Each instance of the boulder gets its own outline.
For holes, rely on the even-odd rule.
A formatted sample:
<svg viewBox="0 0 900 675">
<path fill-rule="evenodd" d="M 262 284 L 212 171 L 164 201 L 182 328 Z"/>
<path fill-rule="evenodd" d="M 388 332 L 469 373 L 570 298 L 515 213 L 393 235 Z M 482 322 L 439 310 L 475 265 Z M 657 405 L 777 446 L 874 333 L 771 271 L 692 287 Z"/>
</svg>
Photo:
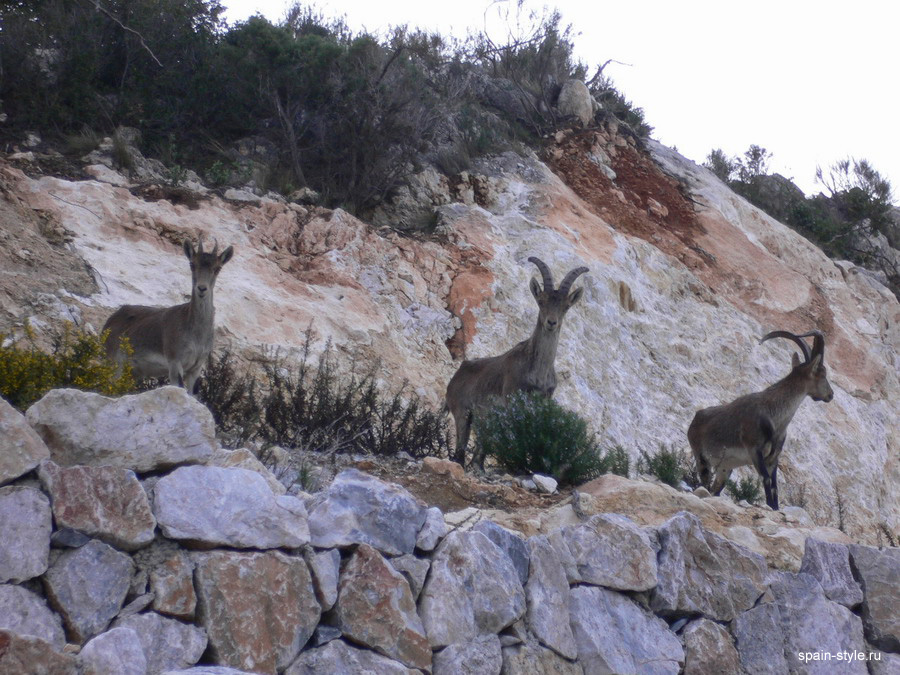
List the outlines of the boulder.
<svg viewBox="0 0 900 675">
<path fill-rule="evenodd" d="M 153 597 L 152 604 L 153 609 L 159 613 L 187 620 L 193 619 L 196 606 L 196 595 L 193 585 L 193 567 L 186 553 L 178 550 L 172 552 L 165 560 L 151 569 L 149 575 L 149 586 Z"/>
<path fill-rule="evenodd" d="M 414 599 L 418 599 L 425 582 L 430 566 L 430 561 L 426 559 L 422 559 L 410 554 L 404 555 L 389 559 L 390 564 L 399 572 L 403 575 L 410 587 Z"/>
<path fill-rule="evenodd" d="M 29 635 L 18 634 L 9 630 L 0 629 L 0 673 L 12 675 L 23 675 L 27 673 L 55 675 L 82 675 L 78 667 L 76 657 L 71 654 L 58 652 L 51 644 L 39 638 Z"/>
<path fill-rule="evenodd" d="M 26 414 L 27 420 L 48 446 L 52 460 L 62 466 L 86 465 L 91 466 L 112 465 L 143 473 L 155 471 L 182 464 L 202 463 L 207 460 L 216 447 L 214 421 L 208 409 L 181 388 L 166 386 L 147 392 L 113 399 L 92 393 L 69 389 L 52 390 L 29 408 Z"/>
<path fill-rule="evenodd" d="M 550 541 L 556 549 L 564 566 L 569 583 L 587 583 L 622 590 L 645 591 L 657 585 L 657 564 L 656 553 L 647 534 L 627 517 L 616 514 L 592 515 L 584 524 L 565 527 L 551 534 Z"/>
<path fill-rule="evenodd" d="M 49 500 L 41 491 L 27 487 L 8 486 L 0 489 L 0 584 L 8 581 L 21 582 L 40 575 L 47 570 L 52 526 L 52 520 Z"/>
<path fill-rule="evenodd" d="M 62 616 L 71 640 L 81 643 L 102 632 L 121 609 L 130 586 L 134 566 L 130 557 L 97 540 L 92 540 L 82 547 L 63 552 L 47 571 L 44 578 L 47 595 L 52 605 Z"/>
<path fill-rule="evenodd" d="M 764 603 L 738 614 L 731 623 L 740 662 L 744 672 L 762 675 L 782 675 L 788 672 L 788 664 L 786 658 L 779 610 L 774 604 Z"/>
<path fill-rule="evenodd" d="M 208 466 L 217 466 L 223 468 L 238 468 L 256 472 L 264 478 L 274 494 L 281 495 L 286 493 L 286 487 L 278 479 L 275 474 L 271 471 L 248 449 L 244 448 L 229 450 L 220 448 L 215 451 L 205 463 Z"/>
<path fill-rule="evenodd" d="M 753 606 L 765 590 L 767 568 L 763 557 L 704 529 L 695 515 L 683 512 L 675 516 L 657 529 L 661 548 L 658 555 L 658 584 L 651 593 L 651 608 L 657 613 L 668 616 L 681 616 L 699 613 L 711 619 L 729 621 L 739 613 Z"/>
<path fill-rule="evenodd" d="M 452 644 L 435 653 L 434 658 L 433 675 L 499 675 L 503 664 L 500 640 L 496 635 L 485 635 L 462 644 Z"/>
<path fill-rule="evenodd" d="M 4 584 L 0 588 L 0 631 L 7 631 L 23 636 L 31 636 L 49 644 L 61 650 L 67 642 L 60 617 L 48 608 L 47 604 L 43 598 L 21 586 Z"/>
<path fill-rule="evenodd" d="M 593 118 L 593 100 L 587 87 L 581 80 L 571 79 L 565 82 L 561 88 L 557 102 L 557 107 L 561 116 L 576 118 L 583 125 L 588 125 Z"/>
<path fill-rule="evenodd" d="M 153 541 L 156 522 L 151 510 L 148 498 L 136 475 L 131 470 L 113 466 L 87 466 L 61 467 L 50 459 L 40 465 L 39 476 L 45 489 L 52 499 L 54 517 L 57 527 L 68 528 L 99 539 L 121 550 L 133 551 Z"/>
<path fill-rule="evenodd" d="M 201 543 L 206 545 L 264 549 L 273 548 L 297 548 L 309 542 L 306 507 L 300 499 L 288 495 L 276 496 L 262 477 L 254 471 L 202 466 L 185 466 L 160 479 L 154 489 L 154 509 L 161 531 L 169 538 Z"/>
<path fill-rule="evenodd" d="M 431 569 L 419 599 L 419 612 L 432 647 L 437 648 L 456 643 L 465 643 L 480 635 L 496 634 L 523 616 L 525 611 L 525 596 L 517 572 L 508 556 L 481 532 L 465 532 L 453 531 L 445 538 L 433 555 Z"/>
<path fill-rule="evenodd" d="M 558 484 L 556 480 L 551 477 L 538 474 L 533 474 L 532 479 L 538 492 L 546 494 L 552 494 L 556 492 Z"/>
<path fill-rule="evenodd" d="M 433 656 L 408 583 L 374 548 L 362 543 L 352 555 L 341 573 L 338 597 L 335 609 L 339 627 L 346 637 L 410 667 L 425 669 L 430 667 Z"/>
<path fill-rule="evenodd" d="M 823 542 L 808 536 L 805 543 L 805 550 L 800 572 L 810 574 L 821 584 L 826 597 L 849 608 L 859 605 L 863 600 L 863 593 L 858 582 L 854 579 L 850 567 L 848 547 L 844 544 Z"/>
<path fill-rule="evenodd" d="M 876 647 L 891 652 L 900 652 L 900 583 L 900 548 L 879 549 L 866 546 L 852 545 L 850 549 L 850 560 L 854 576 L 862 587 L 865 599 L 862 604 L 862 617 L 867 640 Z"/>
<path fill-rule="evenodd" d="M 505 553 L 514 566 L 520 582 L 524 585 L 529 577 L 529 549 L 524 539 L 517 534 L 489 520 L 482 520 L 473 527 L 471 531 L 481 532 Z"/>
<path fill-rule="evenodd" d="M 299 658 L 285 671 L 284 675 L 320 675 L 326 673 L 331 673 L 393 675 L 420 675 L 420 671 L 407 667 L 400 663 L 380 655 L 370 650 L 353 647 L 340 640 L 332 640 L 322 647 L 306 650 L 300 654 Z"/>
<path fill-rule="evenodd" d="M 578 659 L 586 675 L 618 673 L 634 673 L 650 675 L 677 675 L 685 658 L 681 643 L 663 620 L 651 614 L 623 595 L 600 587 L 579 586 L 571 590 L 570 601 L 571 624 L 577 646 Z"/>
<path fill-rule="evenodd" d="M 8 483 L 37 467 L 39 463 L 50 456 L 50 452 L 44 442 L 28 423 L 25 417 L 8 403 L 5 399 L 0 398 L 0 487 Z"/>
<path fill-rule="evenodd" d="M 90 640 L 82 649 L 78 656 L 78 663 L 83 675 L 109 675 L 113 673 L 120 675 L 147 675 L 147 664 L 142 645 L 136 633 L 128 628 L 114 628 Z"/>
<path fill-rule="evenodd" d="M 345 547 L 365 543 L 390 556 L 413 552 L 419 532 L 425 522 L 427 507 L 402 487 L 384 482 L 354 469 L 349 469 L 338 474 L 328 488 L 314 496 L 309 505 L 309 524 L 311 543 L 318 548 Z"/>
<path fill-rule="evenodd" d="M 446 534 L 449 529 L 444 519 L 442 512 L 436 507 L 431 507 L 426 510 L 425 521 L 417 536 L 416 543 L 416 548 L 424 552 L 428 552 L 432 551 Z"/>
<path fill-rule="evenodd" d="M 118 618 L 113 625 L 113 629 L 129 629 L 135 633 L 142 647 L 147 664 L 147 673 L 158 673 L 162 671 L 189 668 L 199 661 L 207 646 L 207 638 L 203 630 L 195 626 L 162 616 L 153 612 L 142 613 Z"/>
<path fill-rule="evenodd" d="M 702 618 L 690 622 L 684 629 L 682 634 L 685 656 L 683 675 L 742 675 L 739 656 L 731 636 L 725 628 L 717 623 Z"/>
<path fill-rule="evenodd" d="M 528 628 L 541 643 L 568 659 L 576 659 L 577 649 L 569 620 L 569 586 L 563 566 L 556 551 L 545 536 L 535 536 L 528 540 L 530 559 L 530 570 L 525 589 L 527 607 L 526 618 Z"/>
<path fill-rule="evenodd" d="M 320 607 L 316 599 L 308 567 L 302 558 L 290 557 L 275 551 L 259 553 L 224 551 L 193 554 L 195 569 L 195 585 L 198 598 L 197 623 L 206 629 L 209 640 L 210 655 L 220 664 L 261 673 L 274 673 L 288 667 L 311 636 L 320 619 Z"/>
</svg>

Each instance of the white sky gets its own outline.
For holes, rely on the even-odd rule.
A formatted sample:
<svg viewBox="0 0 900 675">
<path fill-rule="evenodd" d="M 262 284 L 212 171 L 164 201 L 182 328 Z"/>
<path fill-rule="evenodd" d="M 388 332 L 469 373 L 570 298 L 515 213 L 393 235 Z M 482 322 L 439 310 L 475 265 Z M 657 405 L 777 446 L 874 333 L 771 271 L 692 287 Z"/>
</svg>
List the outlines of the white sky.
<svg viewBox="0 0 900 675">
<path fill-rule="evenodd" d="M 900 123 L 900 4 L 891 0 L 857 0 L 853 2 L 794 0 L 738 2 L 731 0 L 618 0 L 611 2 L 560 0 L 552 4 L 575 30 L 576 54 L 590 69 L 610 58 L 630 65 L 610 64 L 605 71 L 628 99 L 645 110 L 646 121 L 655 128 L 653 137 L 701 163 L 712 148 L 720 147 L 729 155 L 742 154 L 753 142 L 774 153 L 770 169 L 793 179 L 808 195 L 824 189 L 813 182 L 817 164 L 825 168 L 846 156 L 868 159 L 894 186 L 895 202 L 900 201 Z M 487 0 L 453 0 L 441 3 L 425 0 L 335 0 L 314 4 L 329 17 L 344 16 L 352 29 L 376 32 L 402 23 L 464 37 L 467 28 L 484 29 L 486 14 L 491 35 L 503 39 L 496 20 L 499 11 Z M 290 0 L 221 0 L 230 24 L 259 12 L 275 23 L 283 17 Z M 544 3 L 526 0 L 526 8 L 541 9 Z"/>
</svg>

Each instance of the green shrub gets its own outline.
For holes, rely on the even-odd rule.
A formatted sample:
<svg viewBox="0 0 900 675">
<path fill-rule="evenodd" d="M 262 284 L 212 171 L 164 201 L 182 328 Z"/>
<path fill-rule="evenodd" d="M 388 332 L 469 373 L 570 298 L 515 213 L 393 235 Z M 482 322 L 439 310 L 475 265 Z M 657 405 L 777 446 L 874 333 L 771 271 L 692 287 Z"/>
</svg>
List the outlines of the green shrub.
<svg viewBox="0 0 900 675">
<path fill-rule="evenodd" d="M 735 502 L 745 500 L 751 504 L 755 504 L 759 502 L 762 496 L 760 484 L 758 480 L 752 477 L 745 477 L 736 482 L 730 479 L 726 480 L 725 489 Z"/>
<path fill-rule="evenodd" d="M 134 391 L 135 385 L 129 364 L 120 366 L 106 356 L 104 345 L 105 334 L 100 336 L 92 335 L 67 323 L 62 331 L 53 337 L 51 353 L 38 349 L 33 332 L 26 325 L 26 338 L 21 346 L 0 333 L 0 395 L 16 408 L 23 411 L 53 388 L 74 388 L 109 395 L 118 395 Z M 127 340 L 122 347 L 128 349 Z"/>
<path fill-rule="evenodd" d="M 619 445 L 616 446 L 601 456 L 599 466 L 601 474 L 611 473 L 625 477 L 628 477 L 630 472 L 630 460 L 626 450 Z"/>
<path fill-rule="evenodd" d="M 574 412 L 567 410 L 551 399 L 537 393 L 518 392 L 473 417 L 473 423 L 479 452 L 495 458 L 500 465 L 514 473 L 539 473 L 551 475 L 562 483 L 577 484 L 593 478 L 603 472 L 597 443 L 588 429 L 586 421 Z"/>
<path fill-rule="evenodd" d="M 685 452 L 661 444 L 659 450 L 652 455 L 642 450 L 637 466 L 639 472 L 656 476 L 660 481 L 673 487 L 679 489 L 685 476 L 686 463 L 689 461 Z"/>
</svg>

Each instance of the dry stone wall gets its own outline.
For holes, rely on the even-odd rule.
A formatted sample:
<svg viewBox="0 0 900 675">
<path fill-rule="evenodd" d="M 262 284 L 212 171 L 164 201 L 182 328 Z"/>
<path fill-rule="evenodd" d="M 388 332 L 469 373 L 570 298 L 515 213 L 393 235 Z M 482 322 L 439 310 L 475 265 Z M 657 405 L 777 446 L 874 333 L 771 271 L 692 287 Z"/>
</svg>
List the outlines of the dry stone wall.
<svg viewBox="0 0 900 675">
<path fill-rule="evenodd" d="M 15 453 L 0 490 L 0 673 L 230 674 L 417 673 L 487 675 L 545 673 L 869 673 L 864 661 L 828 665 L 808 659 L 823 653 L 877 654 L 871 673 L 896 672 L 900 652 L 897 590 L 900 586 L 900 550 L 807 540 L 801 572 L 785 572 L 768 567 L 764 557 L 705 528 L 700 516 L 681 510 L 657 525 L 643 525 L 610 510 L 577 516 L 570 524 L 528 537 L 484 519 L 472 528 L 448 527 L 438 509 L 428 507 L 402 488 L 353 469 L 342 471 L 325 489 L 311 495 L 273 490 L 266 469 L 228 468 L 213 436 L 210 414 L 178 388 L 166 388 L 116 400 L 74 391 L 53 392 L 23 415 L 4 407 L 0 456 Z M 102 438 L 102 454 L 85 442 L 84 426 L 130 409 L 131 433 L 116 456 L 116 438 Z M 177 419 L 193 434 L 163 439 Z M 205 448 L 186 460 L 185 448 Z"/>
</svg>

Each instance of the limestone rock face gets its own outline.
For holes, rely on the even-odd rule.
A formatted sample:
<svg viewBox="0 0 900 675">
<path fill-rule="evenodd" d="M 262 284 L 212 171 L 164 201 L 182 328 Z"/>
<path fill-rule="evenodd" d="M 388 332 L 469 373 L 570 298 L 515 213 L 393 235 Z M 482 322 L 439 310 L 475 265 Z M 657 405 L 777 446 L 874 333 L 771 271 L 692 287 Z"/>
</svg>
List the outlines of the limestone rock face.
<svg viewBox="0 0 900 675">
<path fill-rule="evenodd" d="M 343 547 L 365 543 L 389 555 L 397 555 L 413 552 L 418 534 L 426 520 L 426 506 L 400 486 L 386 483 L 353 469 L 342 471 L 327 489 L 316 495 L 309 505 L 309 526 L 312 545 L 321 548 Z"/>
<path fill-rule="evenodd" d="M 480 635 L 495 634 L 521 617 L 525 611 L 525 595 L 509 557 L 480 532 L 465 532 L 453 531 L 445 538 L 435 552 L 430 573 L 419 599 L 419 612 L 432 647 L 437 648 L 456 643 L 465 643 Z"/>
<path fill-rule="evenodd" d="M 828 598 L 849 608 L 855 607 L 863 601 L 863 593 L 858 582 L 854 579 L 850 567 L 848 546 L 842 544 L 822 542 L 809 537 L 806 541 L 806 548 L 800 572 L 810 574 L 822 585 L 823 590 Z"/>
<path fill-rule="evenodd" d="M 0 584 L 10 581 L 20 582 L 40 575 L 47 569 L 52 525 L 49 500 L 38 490 L 25 487 L 10 486 L 0 488 Z"/>
<path fill-rule="evenodd" d="M 130 557 L 97 540 L 92 540 L 82 547 L 64 552 L 48 570 L 44 578 L 48 597 L 53 605 L 63 617 L 70 638 L 78 642 L 83 642 L 104 630 L 122 607 L 129 588 L 134 567 Z"/>
<path fill-rule="evenodd" d="M 576 659 L 577 651 L 569 620 L 569 586 L 559 555 L 545 536 L 537 536 L 529 539 L 530 565 L 529 579 L 525 586 L 527 606 L 527 625 L 540 642 L 568 659 Z"/>
<path fill-rule="evenodd" d="M 860 581 L 865 597 L 862 608 L 862 615 L 866 636 L 869 642 L 883 650 L 895 652 L 900 651 L 900 614 L 897 609 L 900 605 L 900 549 L 894 548 L 880 550 L 864 546 L 850 546 L 850 553 L 854 576 Z"/>
<path fill-rule="evenodd" d="M 133 630 L 126 628 L 114 628 L 90 640 L 83 648 L 78 656 L 78 661 L 84 675 L 106 675 L 112 673 L 124 675 L 145 675 L 147 671 L 147 664 L 142 645 L 137 635 Z"/>
<path fill-rule="evenodd" d="M 644 610 L 625 596 L 599 587 L 579 586 L 572 589 L 570 597 L 571 624 L 577 646 L 578 658 L 586 675 L 616 673 L 677 674 L 684 660 L 684 653 L 680 642 L 664 621 Z"/>
<path fill-rule="evenodd" d="M 499 675 L 503 664 L 500 641 L 494 634 L 477 638 L 463 644 L 451 644 L 435 654 L 433 671 L 433 675 Z"/>
<path fill-rule="evenodd" d="M 154 489 L 154 510 L 162 532 L 170 538 L 238 548 L 297 548 L 310 541 L 306 509 L 302 501 L 292 496 L 275 496 L 263 477 L 253 471 L 202 466 L 181 467 L 159 480 Z"/>
<path fill-rule="evenodd" d="M 371 673 L 381 675 L 416 675 L 420 672 L 371 651 L 350 646 L 341 640 L 334 640 L 319 648 L 306 650 L 300 654 L 299 658 L 285 671 L 285 675 L 318 675 L 322 673 Z"/>
<path fill-rule="evenodd" d="M 59 649 L 63 647 L 66 641 L 60 617 L 48 608 L 44 599 L 21 586 L 2 584 L 0 588 L 0 630 L 26 636 L 32 636 Z"/>
<path fill-rule="evenodd" d="M 425 669 L 431 666 L 432 653 L 408 583 L 373 547 L 362 543 L 350 558 L 341 574 L 336 611 L 341 632 L 354 642 L 365 645 L 388 657 L 412 667 Z"/>
<path fill-rule="evenodd" d="M 0 397 L 0 486 L 4 485 L 33 469 L 42 461 L 50 456 L 49 450 L 41 439 L 28 423 L 23 415 L 14 408 L 4 399 Z"/>
<path fill-rule="evenodd" d="M 152 612 L 135 614 L 117 619 L 113 625 L 113 629 L 129 629 L 135 633 L 142 647 L 146 660 L 148 674 L 191 667 L 201 658 L 207 645 L 207 638 L 202 629 Z"/>
<path fill-rule="evenodd" d="M 48 460 L 40 465 L 39 476 L 53 503 L 53 512 L 57 527 L 69 528 L 100 539 L 121 550 L 132 551 L 153 541 L 156 524 L 146 493 L 132 470 L 114 466 L 89 466 L 61 467 L 52 461 Z"/>
<path fill-rule="evenodd" d="M 0 629 L 0 672 L 12 674 L 29 673 L 46 673 L 54 675 L 81 675 L 74 655 L 57 652 L 52 645 L 42 639 L 27 635 L 18 634 L 11 631 Z"/>
<path fill-rule="evenodd" d="M 292 662 L 312 634 L 319 620 L 320 608 L 316 600 L 309 570 L 302 558 L 290 557 L 278 552 L 248 553 L 216 551 L 194 554 L 198 621 L 207 631 L 211 653 L 218 663 L 255 672 L 272 673 L 285 668 Z"/>
<path fill-rule="evenodd" d="M 569 583 L 589 583 L 619 590 L 646 591 L 657 585 L 657 566 L 656 553 L 647 534 L 631 520 L 618 514 L 593 515 L 582 525 L 565 527 L 551 536 L 551 541 L 556 549 L 565 568 Z"/>
<path fill-rule="evenodd" d="M 706 619 L 698 619 L 688 624 L 683 631 L 683 637 L 685 656 L 684 675 L 741 675 L 740 660 L 732 638 L 726 629 L 721 625 Z"/>
<path fill-rule="evenodd" d="M 709 618 L 728 621 L 742 611 L 752 607 L 765 590 L 766 566 L 761 556 L 703 529 L 698 518 L 692 514 L 680 513 L 658 529 L 661 548 L 658 559 L 658 584 L 651 594 L 651 607 L 657 612 L 676 616 L 700 613 Z"/>
<path fill-rule="evenodd" d="M 52 460 L 61 466 L 86 465 L 90 466 L 111 465 L 133 470 L 138 473 L 154 471 L 184 463 L 201 463 L 209 457 L 215 448 L 214 421 L 208 409 L 179 387 L 162 387 L 145 393 L 112 399 L 92 393 L 69 389 L 52 390 L 29 408 L 26 414 L 29 423 L 48 445 Z"/>
</svg>

